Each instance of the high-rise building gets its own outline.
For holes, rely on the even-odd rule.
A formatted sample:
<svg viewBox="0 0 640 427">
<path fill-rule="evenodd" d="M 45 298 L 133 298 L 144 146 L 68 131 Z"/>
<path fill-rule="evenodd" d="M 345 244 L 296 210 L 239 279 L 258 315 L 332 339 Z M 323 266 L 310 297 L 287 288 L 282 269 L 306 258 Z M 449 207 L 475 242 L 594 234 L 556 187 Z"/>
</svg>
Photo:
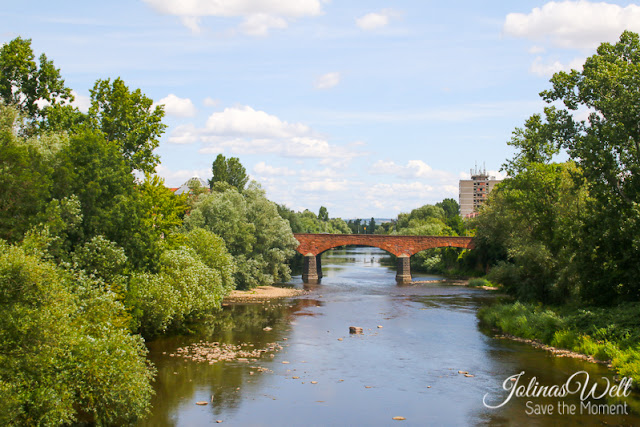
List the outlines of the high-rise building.
<svg viewBox="0 0 640 427">
<path fill-rule="evenodd" d="M 478 209 L 487 198 L 490 192 L 501 180 L 496 179 L 496 177 L 487 175 L 485 168 L 479 170 L 476 165 L 475 169 L 470 171 L 471 179 L 459 181 L 459 194 L 460 214 L 463 218 L 474 216 Z"/>
</svg>

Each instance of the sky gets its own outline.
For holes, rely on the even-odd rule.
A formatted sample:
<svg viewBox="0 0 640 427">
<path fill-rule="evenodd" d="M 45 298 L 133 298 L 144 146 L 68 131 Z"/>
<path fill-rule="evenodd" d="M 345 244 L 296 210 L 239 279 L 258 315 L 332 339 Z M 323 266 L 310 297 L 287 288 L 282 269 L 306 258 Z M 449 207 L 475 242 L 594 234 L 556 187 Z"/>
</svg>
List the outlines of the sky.
<svg viewBox="0 0 640 427">
<path fill-rule="evenodd" d="M 545 106 L 538 93 L 550 87 L 549 80 L 554 72 L 580 68 L 601 42 L 615 42 L 625 29 L 640 32 L 640 5 L 626 1 L 596 2 L 493 1 L 367 0 L 114 0 L 108 2 L 24 0 L 5 4 L 0 11 L 0 44 L 19 36 L 31 39 L 36 56 L 43 52 L 59 68 L 67 86 L 74 90 L 76 106 L 87 111 L 90 91 L 96 80 L 121 77 L 132 91 L 139 88 L 157 104 L 164 104 L 167 128 L 156 151 L 162 161 L 156 170 L 169 187 L 177 187 L 193 176 L 210 179 L 212 162 L 218 154 L 239 158 L 252 179 L 261 184 L 270 199 L 297 211 L 308 209 L 317 213 L 320 206 L 326 206 L 332 218 L 391 218 L 425 204 L 458 197 L 458 179 L 465 179 L 476 165 L 501 178 L 500 167 L 514 152 L 507 144 L 514 129 Z"/>
</svg>

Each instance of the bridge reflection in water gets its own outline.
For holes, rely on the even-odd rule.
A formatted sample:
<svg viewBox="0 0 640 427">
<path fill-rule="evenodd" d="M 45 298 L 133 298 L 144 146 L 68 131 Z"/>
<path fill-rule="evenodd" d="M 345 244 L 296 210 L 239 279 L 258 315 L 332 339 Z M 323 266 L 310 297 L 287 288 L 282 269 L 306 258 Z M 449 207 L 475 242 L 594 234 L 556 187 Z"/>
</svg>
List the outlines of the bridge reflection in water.
<svg viewBox="0 0 640 427">
<path fill-rule="evenodd" d="M 305 257 L 302 277 L 304 283 L 317 283 L 322 276 L 321 253 L 333 248 L 346 245 L 377 247 L 390 253 L 397 257 L 397 269 L 396 280 L 400 283 L 411 282 L 410 260 L 411 256 L 423 250 L 442 247 L 457 247 L 467 249 L 473 249 L 475 245 L 472 237 L 434 236 L 413 236 L 379 235 L 341 234 L 319 234 L 297 233 L 293 236 L 298 240 L 299 244 L 297 251 Z"/>
</svg>

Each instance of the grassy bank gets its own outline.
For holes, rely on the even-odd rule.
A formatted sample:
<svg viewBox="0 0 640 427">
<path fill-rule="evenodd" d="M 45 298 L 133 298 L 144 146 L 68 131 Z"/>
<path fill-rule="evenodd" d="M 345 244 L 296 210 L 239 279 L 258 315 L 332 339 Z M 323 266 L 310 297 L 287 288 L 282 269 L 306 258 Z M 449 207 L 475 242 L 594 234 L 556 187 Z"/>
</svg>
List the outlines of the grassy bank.
<svg viewBox="0 0 640 427">
<path fill-rule="evenodd" d="M 483 324 L 518 337 L 537 340 L 554 347 L 565 349 L 590 356 L 603 361 L 608 361 L 620 376 L 632 377 L 636 388 L 640 382 L 640 307 L 640 303 L 627 303 L 614 307 L 553 307 L 516 302 L 496 304 L 479 310 L 478 315 Z"/>
</svg>

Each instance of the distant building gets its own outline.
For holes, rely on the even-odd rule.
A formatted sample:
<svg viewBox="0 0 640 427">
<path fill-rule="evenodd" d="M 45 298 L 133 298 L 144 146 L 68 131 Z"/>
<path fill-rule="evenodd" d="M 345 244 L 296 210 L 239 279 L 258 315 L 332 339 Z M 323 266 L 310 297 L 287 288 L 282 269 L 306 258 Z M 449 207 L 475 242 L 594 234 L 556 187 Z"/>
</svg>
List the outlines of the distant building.
<svg viewBox="0 0 640 427">
<path fill-rule="evenodd" d="M 202 179 L 198 177 L 193 177 L 179 187 L 175 189 L 174 188 L 170 188 L 176 195 L 185 194 L 189 194 L 190 188 L 199 185 L 201 187 L 208 189 L 209 185 Z"/>
<path fill-rule="evenodd" d="M 476 217 L 478 208 L 482 205 L 495 185 L 502 181 L 493 176 L 489 176 L 484 168 L 481 170 L 476 169 L 470 171 L 471 179 L 459 181 L 459 195 L 460 215 L 464 218 Z"/>
</svg>

